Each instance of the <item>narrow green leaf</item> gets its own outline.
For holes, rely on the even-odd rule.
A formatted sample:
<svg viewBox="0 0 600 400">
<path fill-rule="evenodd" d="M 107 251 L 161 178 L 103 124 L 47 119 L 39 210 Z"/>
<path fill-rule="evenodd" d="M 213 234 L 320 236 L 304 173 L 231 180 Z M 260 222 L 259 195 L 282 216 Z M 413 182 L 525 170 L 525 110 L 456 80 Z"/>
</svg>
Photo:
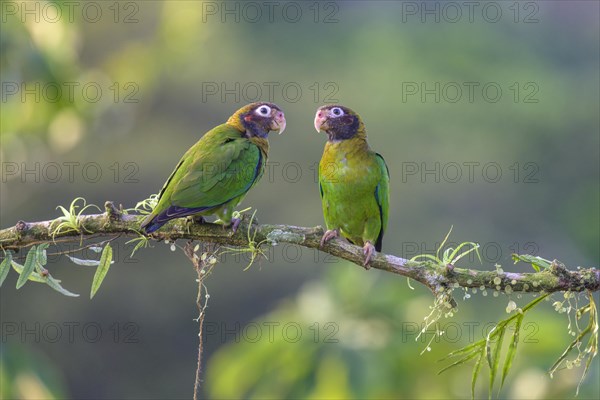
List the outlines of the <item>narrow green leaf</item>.
<svg viewBox="0 0 600 400">
<path fill-rule="evenodd" d="M 584 370 L 576 389 L 576 393 L 575 396 L 578 396 L 581 385 L 586 377 L 589 370 L 589 368 L 594 357 L 590 356 L 588 356 Z"/>
<path fill-rule="evenodd" d="M 542 258 L 538 256 L 534 256 L 527 254 L 520 255 L 518 254 L 512 254 L 513 261 L 516 263 L 520 261 L 531 264 L 532 268 L 538 272 L 542 269 L 548 269 L 552 265 L 551 261 Z"/>
<path fill-rule="evenodd" d="M 459 260 L 459 259 L 473 251 L 477 250 L 479 247 L 479 245 L 473 242 L 464 242 L 459 245 L 458 245 L 456 249 L 451 249 L 453 250 L 449 257 L 452 262 L 455 262 Z M 465 247 L 466 246 L 470 246 L 472 247 L 468 250 L 465 251 L 456 257 L 461 248 Z"/>
<path fill-rule="evenodd" d="M 452 258 L 449 257 L 449 255 L 452 251 L 454 249 L 450 247 L 443 252 L 442 259 L 444 262 L 448 262 L 448 263 L 452 261 Z"/>
<path fill-rule="evenodd" d="M 589 302 L 589 322 L 585 329 L 583 329 L 565 350 L 558 359 L 552 366 L 549 371 L 550 377 L 552 378 L 554 373 L 566 358 L 572 349 L 581 344 L 584 337 L 589 333 L 590 337 L 588 341 L 588 347 L 590 354 L 586 363 L 583 375 L 578 386 L 580 386 L 587 373 L 591 360 L 597 355 L 598 345 L 598 333 L 597 316 L 595 303 L 592 295 L 588 292 Z"/>
<path fill-rule="evenodd" d="M 540 302 L 550 295 L 550 293 L 546 293 L 546 294 L 540 296 L 529 303 L 524 307 L 522 309 L 524 315 L 529 309 L 530 309 L 537 305 Z"/>
<path fill-rule="evenodd" d="M 501 382 L 499 391 L 501 390 L 505 381 L 505 379 L 512 365 L 519 339 L 519 335 L 522 321 L 524 317 L 524 314 L 520 314 L 516 321 L 514 329 L 515 329 L 511 342 L 509 346 L 503 368 Z"/>
<path fill-rule="evenodd" d="M 575 348 L 590 331 L 590 326 L 588 325 L 570 344 L 559 357 L 549 370 L 549 373 L 552 379 L 554 373 L 558 368 L 563 361 L 565 360 L 572 349 Z"/>
<path fill-rule="evenodd" d="M 50 274 L 44 277 L 33 270 L 28 279 L 32 281 L 40 283 L 44 283 L 48 285 L 53 289 L 57 291 L 66 296 L 73 297 L 77 297 L 80 295 L 71 292 L 63 288 L 60 284 L 61 280 L 53 278 Z M 21 276 L 25 267 L 12 260 L 12 266 Z"/>
<path fill-rule="evenodd" d="M 438 371 L 438 375 L 442 374 L 442 373 L 451 368 L 462 364 L 474 358 L 479 354 L 482 354 L 478 352 L 473 352 L 449 365 Z"/>
<path fill-rule="evenodd" d="M 99 266 L 101 261 L 100 260 L 82 259 L 70 256 L 71 255 L 66 255 L 72 262 L 78 265 L 85 266 Z"/>
<path fill-rule="evenodd" d="M 0 287 L 1 287 L 10 269 L 11 264 L 12 260 L 12 253 L 9 251 L 5 253 L 5 257 L 0 265 Z"/>
<path fill-rule="evenodd" d="M 61 281 L 54 279 L 51 275 L 47 275 L 45 283 L 46 283 L 53 289 L 66 296 L 71 297 L 79 297 L 79 294 L 76 294 L 69 291 L 63 288 L 59 283 Z"/>
<path fill-rule="evenodd" d="M 497 328 L 497 326 L 496 326 L 488 333 L 488 337 L 486 338 L 485 349 L 486 361 L 487 359 L 488 366 L 491 370 L 493 367 L 493 359 L 491 347 L 492 344 L 491 339 L 492 333 L 494 333 Z"/>
<path fill-rule="evenodd" d="M 442 261 L 432 255 L 426 254 L 422 254 L 424 255 L 418 255 L 411 258 L 410 261 L 415 261 L 420 258 L 433 260 L 434 262 L 439 263 Z"/>
<path fill-rule="evenodd" d="M 93 279 L 91 291 L 90 298 L 94 297 L 106 275 L 111 264 L 112 258 L 112 247 L 108 243 L 102 252 L 100 260 L 100 264 L 97 269 Z"/>
<path fill-rule="evenodd" d="M 443 248 L 451 233 L 453 228 L 453 225 L 451 225 L 451 227 L 449 231 L 440 245 L 436 253 L 436 256 L 439 260 L 439 253 L 442 248 Z"/>
<path fill-rule="evenodd" d="M 438 360 L 438 362 L 440 362 L 452 357 L 460 355 L 469 352 L 475 351 L 479 351 L 481 349 L 477 349 L 477 347 L 483 347 L 485 340 L 481 340 L 479 341 L 471 344 L 464 347 L 460 349 L 458 349 L 448 354 L 444 357 L 443 358 Z"/>
<path fill-rule="evenodd" d="M 46 278 L 41 276 L 41 275 L 34 271 L 33 271 L 29 277 L 28 279 L 32 281 L 42 283 L 46 283 Z M 17 263 L 13 260 L 11 264 L 13 268 L 19 275 L 23 273 L 24 266 Z"/>
<path fill-rule="evenodd" d="M 490 369 L 489 395 L 490 400 L 491 399 L 493 387 L 497 373 L 499 365 L 501 348 L 505 332 L 505 329 L 500 329 L 498 337 L 495 346 L 494 350 L 492 367 Z"/>
<path fill-rule="evenodd" d="M 19 289 L 26 283 L 29 277 L 34 270 L 36 261 L 36 246 L 32 246 L 27 255 L 26 258 L 23 269 L 17 281 L 16 288 Z"/>
<path fill-rule="evenodd" d="M 43 243 L 39 245 L 38 244 L 37 251 L 37 259 L 39 263 L 43 266 L 47 264 L 47 254 L 46 252 L 47 248 L 51 245 L 48 243 Z"/>
<path fill-rule="evenodd" d="M 35 269 L 39 274 L 43 276 L 43 273 L 45 270 L 44 266 L 47 264 L 47 255 L 46 251 L 49 246 L 49 243 L 43 243 L 37 246 L 36 255 Z"/>
<path fill-rule="evenodd" d="M 590 336 L 586 350 L 588 354 L 586 364 L 583 373 L 579 382 L 577 386 L 576 395 L 577 396 L 579 392 L 581 386 L 589 370 L 592 360 L 597 356 L 598 350 L 598 319 L 596 305 L 592 293 L 588 292 L 589 304 L 589 322 L 588 326 L 590 331 Z"/>
<path fill-rule="evenodd" d="M 64 217 L 69 217 L 70 215 L 70 213 L 62 206 L 57 206 L 58 207 L 55 209 L 60 209 L 63 214 Z"/>
<path fill-rule="evenodd" d="M 582 318 L 582 316 L 591 311 L 591 306 L 592 305 L 588 304 L 584 306 L 579 308 L 576 312 L 576 317 L 578 320 Z"/>
<path fill-rule="evenodd" d="M 131 259 L 137 251 L 141 248 L 145 248 L 149 245 L 149 241 L 147 237 L 141 235 L 138 237 L 130 240 L 125 243 L 126 245 L 132 243 L 136 242 L 136 243 L 130 255 Z"/>
<path fill-rule="evenodd" d="M 472 399 L 475 399 L 475 390 L 476 384 L 481 367 L 482 361 L 484 355 L 483 351 L 482 351 L 477 359 L 477 360 L 474 366 L 472 376 L 471 391 L 471 395 Z"/>
<path fill-rule="evenodd" d="M 479 261 L 482 262 L 479 252 L 479 245 L 473 242 L 465 242 L 460 245 L 457 248 L 450 256 L 452 261 L 451 262 L 456 264 L 459 260 L 467 255 L 472 252 L 475 251 L 477 256 L 478 256 Z M 458 253 L 459 249 L 468 245 L 472 246 L 470 249 L 465 251 L 458 255 L 455 255 Z"/>
</svg>

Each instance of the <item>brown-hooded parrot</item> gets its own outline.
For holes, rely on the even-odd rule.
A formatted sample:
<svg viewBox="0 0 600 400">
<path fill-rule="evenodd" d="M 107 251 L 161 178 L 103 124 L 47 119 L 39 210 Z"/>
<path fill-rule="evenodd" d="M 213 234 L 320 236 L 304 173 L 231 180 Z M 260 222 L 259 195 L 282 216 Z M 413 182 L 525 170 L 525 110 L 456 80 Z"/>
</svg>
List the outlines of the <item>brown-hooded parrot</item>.
<svg viewBox="0 0 600 400">
<path fill-rule="evenodd" d="M 389 171 L 382 156 L 371 150 L 367 142 L 365 127 L 359 115 L 350 109 L 340 105 L 324 105 L 317 110 L 314 123 L 317 132 L 324 131 L 328 137 L 319 166 L 319 181 L 322 206 L 327 229 L 321 240 L 321 245 L 341 234 L 352 243 L 363 247 L 365 258 L 363 265 L 368 268 L 375 250 L 381 251 L 383 235 L 387 227 L 389 211 Z"/>
<path fill-rule="evenodd" d="M 281 134 L 285 130 L 286 122 L 283 111 L 275 104 L 266 102 L 257 102 L 245 106 L 236 111 L 224 124 L 217 126 L 209 131 L 185 153 L 159 193 L 157 205 L 141 224 L 146 233 L 154 232 L 171 219 L 189 216 L 202 220 L 202 216 L 217 215 L 226 227 L 233 225 L 234 232 L 240 220 L 231 219 L 234 209 L 262 176 L 267 158 L 269 146 L 267 134 L 271 131 L 277 131 Z"/>
</svg>

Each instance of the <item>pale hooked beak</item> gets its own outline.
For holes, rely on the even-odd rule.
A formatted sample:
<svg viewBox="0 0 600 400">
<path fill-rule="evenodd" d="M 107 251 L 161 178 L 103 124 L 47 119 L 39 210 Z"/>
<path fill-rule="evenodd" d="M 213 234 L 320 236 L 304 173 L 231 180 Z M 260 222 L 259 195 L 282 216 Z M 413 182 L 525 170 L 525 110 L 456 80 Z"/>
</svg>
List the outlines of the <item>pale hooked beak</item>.
<svg viewBox="0 0 600 400">
<path fill-rule="evenodd" d="M 323 124 L 326 120 L 326 114 L 323 110 L 318 110 L 315 116 L 314 122 L 314 126 L 317 132 L 320 132 Z"/>
<path fill-rule="evenodd" d="M 272 130 L 274 130 L 278 132 L 278 134 L 282 134 L 284 131 L 286 127 L 286 120 L 283 112 L 281 111 L 275 111 L 275 114 L 273 120 L 272 126 Z"/>
</svg>

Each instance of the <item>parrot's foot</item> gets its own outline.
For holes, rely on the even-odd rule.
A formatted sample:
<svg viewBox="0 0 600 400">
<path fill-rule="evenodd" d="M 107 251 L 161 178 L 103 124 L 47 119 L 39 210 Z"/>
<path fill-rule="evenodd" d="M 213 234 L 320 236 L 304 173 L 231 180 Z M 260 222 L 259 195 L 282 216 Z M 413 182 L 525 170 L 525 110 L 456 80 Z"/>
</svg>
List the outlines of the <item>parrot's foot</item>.
<svg viewBox="0 0 600 400">
<path fill-rule="evenodd" d="M 369 264 L 375 252 L 375 248 L 371 243 L 367 241 L 364 246 L 363 248 L 363 252 L 365 256 L 365 261 L 364 259 L 363 267 L 367 270 L 371 268 Z"/>
<path fill-rule="evenodd" d="M 231 228 L 232 232 L 232 234 L 235 234 L 241 222 L 241 219 L 239 218 L 232 218 L 231 222 L 229 224 L 225 225 L 223 225 L 225 229 L 226 228 Z"/>
<path fill-rule="evenodd" d="M 203 217 L 198 215 L 193 215 L 195 216 L 189 216 L 185 218 L 185 224 L 187 231 L 188 235 L 190 232 L 190 228 L 195 224 L 202 224 L 206 223 L 206 221 Z"/>
<path fill-rule="evenodd" d="M 205 218 L 203 216 L 197 215 L 192 217 L 193 222 L 199 224 L 205 224 L 206 222 Z"/>
<path fill-rule="evenodd" d="M 205 224 L 206 222 L 206 221 L 203 217 L 198 215 L 193 215 L 195 216 L 190 216 L 186 217 L 186 222 L 188 225 L 197 224 Z"/>
<path fill-rule="evenodd" d="M 337 229 L 333 230 L 327 230 L 322 237 L 320 243 L 320 247 L 322 247 L 329 241 L 339 236 L 339 233 Z"/>
</svg>

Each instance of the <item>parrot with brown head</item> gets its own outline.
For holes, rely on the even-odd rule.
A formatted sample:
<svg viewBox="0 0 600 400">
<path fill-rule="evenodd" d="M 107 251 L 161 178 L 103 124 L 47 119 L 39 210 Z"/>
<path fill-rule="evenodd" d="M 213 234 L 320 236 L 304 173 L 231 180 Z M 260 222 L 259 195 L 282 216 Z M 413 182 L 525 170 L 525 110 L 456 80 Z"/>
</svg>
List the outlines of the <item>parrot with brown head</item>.
<svg viewBox="0 0 600 400">
<path fill-rule="evenodd" d="M 363 265 L 368 268 L 375 251 L 381 251 L 384 232 L 386 231 L 389 212 L 389 171 L 382 156 L 371 149 L 368 144 L 365 126 L 359 115 L 350 109 L 340 105 L 324 105 L 317 110 L 314 123 L 317 132 L 324 131 L 328 138 L 319 166 L 319 185 L 324 217 L 327 229 L 321 240 L 321 245 L 340 235 L 354 244 L 362 246 L 365 257 Z"/>
<path fill-rule="evenodd" d="M 189 216 L 202 220 L 204 216 L 217 215 L 225 226 L 232 226 L 235 232 L 240 220 L 232 220 L 232 213 L 248 192 L 260 179 L 264 171 L 269 148 L 268 135 L 269 131 L 283 132 L 286 125 L 284 113 L 276 104 L 265 102 L 257 102 L 245 106 L 236 111 L 226 122 L 210 130 L 184 154 L 160 192 L 157 205 L 141 224 L 146 233 L 154 232 L 171 219 Z"/>
</svg>

